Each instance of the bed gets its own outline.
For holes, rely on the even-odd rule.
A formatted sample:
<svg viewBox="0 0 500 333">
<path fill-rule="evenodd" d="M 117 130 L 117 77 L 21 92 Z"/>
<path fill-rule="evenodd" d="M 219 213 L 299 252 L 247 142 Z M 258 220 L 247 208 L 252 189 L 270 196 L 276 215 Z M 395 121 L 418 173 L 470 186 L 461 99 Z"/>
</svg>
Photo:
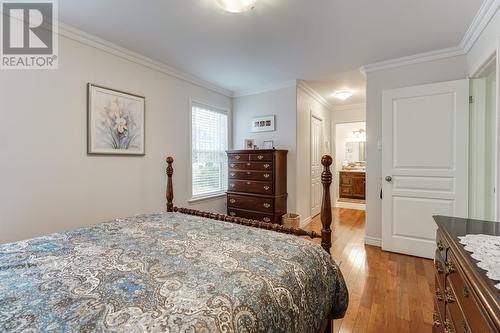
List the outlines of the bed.
<svg viewBox="0 0 500 333">
<path fill-rule="evenodd" d="M 323 230 L 321 234 L 217 214 L 173 207 L 172 158 L 167 158 L 167 212 L 141 215 L 13 243 L 0 245 L 0 331 L 5 332 L 234 332 L 323 332 L 332 330 L 332 319 L 342 318 L 348 305 L 348 292 L 339 268 L 332 260 L 329 252 L 331 245 L 331 211 L 329 194 L 331 157 L 324 157 L 322 161 L 325 169 L 323 173 L 324 195 L 322 213 Z M 322 246 L 310 242 L 306 237 L 322 237 Z"/>
</svg>

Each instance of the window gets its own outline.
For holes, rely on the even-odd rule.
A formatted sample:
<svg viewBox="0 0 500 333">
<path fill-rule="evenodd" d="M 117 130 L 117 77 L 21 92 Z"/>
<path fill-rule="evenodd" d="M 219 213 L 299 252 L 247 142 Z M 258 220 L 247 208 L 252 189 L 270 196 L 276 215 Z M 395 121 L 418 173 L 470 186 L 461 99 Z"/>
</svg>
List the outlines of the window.
<svg viewBox="0 0 500 333">
<path fill-rule="evenodd" d="M 225 152 L 228 148 L 228 116 L 227 111 L 221 110 L 196 103 L 192 103 L 192 124 L 191 128 L 192 168 L 192 195 L 193 199 L 221 194 L 227 189 L 227 157 Z"/>
</svg>

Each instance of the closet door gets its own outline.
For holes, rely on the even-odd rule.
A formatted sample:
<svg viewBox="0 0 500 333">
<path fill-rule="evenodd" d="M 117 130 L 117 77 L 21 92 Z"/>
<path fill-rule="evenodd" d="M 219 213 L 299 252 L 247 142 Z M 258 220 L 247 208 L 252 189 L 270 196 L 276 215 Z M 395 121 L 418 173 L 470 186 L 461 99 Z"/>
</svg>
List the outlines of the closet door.
<svg viewBox="0 0 500 333">
<path fill-rule="evenodd" d="M 382 230 L 382 246 L 384 250 L 429 258 L 434 257 L 436 228 L 432 215 L 442 215 L 468 217 L 468 126 L 469 90 L 468 79 L 402 88 L 383 92 L 382 136 L 382 169 L 383 175 Z"/>
</svg>

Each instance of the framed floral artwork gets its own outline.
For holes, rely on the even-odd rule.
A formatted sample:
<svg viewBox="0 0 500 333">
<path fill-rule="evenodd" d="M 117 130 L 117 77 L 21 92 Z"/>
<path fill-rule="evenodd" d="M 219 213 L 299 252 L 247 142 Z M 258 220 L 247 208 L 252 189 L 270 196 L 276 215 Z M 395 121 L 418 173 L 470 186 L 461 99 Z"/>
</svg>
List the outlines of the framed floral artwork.
<svg viewBox="0 0 500 333">
<path fill-rule="evenodd" d="M 88 154 L 120 155 L 145 155 L 145 97 L 144 97 L 88 83 L 87 137 L 87 150 Z"/>
</svg>

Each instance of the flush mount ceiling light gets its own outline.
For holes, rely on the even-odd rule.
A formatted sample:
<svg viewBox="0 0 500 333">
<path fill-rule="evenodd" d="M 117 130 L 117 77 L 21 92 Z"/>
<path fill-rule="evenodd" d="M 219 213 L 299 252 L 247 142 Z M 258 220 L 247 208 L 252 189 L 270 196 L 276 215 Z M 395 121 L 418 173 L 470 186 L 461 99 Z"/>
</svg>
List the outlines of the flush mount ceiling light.
<svg viewBox="0 0 500 333">
<path fill-rule="evenodd" d="M 349 90 L 342 90 L 334 93 L 335 98 L 339 99 L 340 100 L 345 100 L 351 97 L 353 93 Z"/>
<path fill-rule="evenodd" d="M 228 12 L 233 13 L 240 13 L 253 9 L 257 0 L 215 0 L 218 6 Z"/>
</svg>

